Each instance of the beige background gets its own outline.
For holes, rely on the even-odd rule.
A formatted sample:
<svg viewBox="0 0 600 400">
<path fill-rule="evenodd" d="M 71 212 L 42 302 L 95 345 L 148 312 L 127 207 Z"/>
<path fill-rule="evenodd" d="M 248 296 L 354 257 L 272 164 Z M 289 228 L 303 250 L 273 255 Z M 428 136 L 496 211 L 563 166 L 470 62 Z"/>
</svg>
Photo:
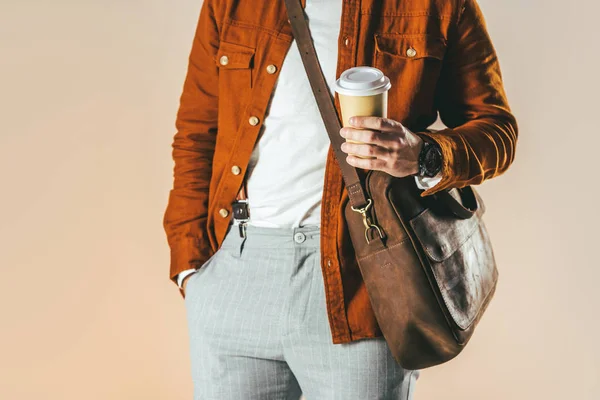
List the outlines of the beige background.
<svg viewBox="0 0 600 400">
<path fill-rule="evenodd" d="M 71 1 L 0 0 L 0 317 L 0 399 L 186 399 L 192 397 L 183 299 L 168 278 L 168 249 L 161 223 L 172 175 L 171 144 L 174 120 L 200 1 L 133 0 Z M 468 348 L 455 361 L 422 372 L 415 399 L 503 400 L 508 399 L 599 399 L 600 362 L 597 282 L 600 277 L 598 254 L 598 167 L 600 139 L 597 123 L 598 66 L 597 19 L 600 7 L 596 1 L 480 0 L 500 59 L 509 99 L 521 126 L 516 160 L 507 173 L 479 187 L 487 206 L 486 222 L 495 245 L 501 278 L 496 296 Z"/>
</svg>

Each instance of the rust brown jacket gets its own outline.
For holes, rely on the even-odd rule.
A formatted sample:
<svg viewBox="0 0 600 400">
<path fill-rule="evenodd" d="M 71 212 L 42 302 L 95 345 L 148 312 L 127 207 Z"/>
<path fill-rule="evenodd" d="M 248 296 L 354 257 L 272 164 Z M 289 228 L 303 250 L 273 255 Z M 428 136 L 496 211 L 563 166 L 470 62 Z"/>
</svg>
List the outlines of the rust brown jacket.
<svg viewBox="0 0 600 400">
<path fill-rule="evenodd" d="M 421 193 L 426 196 L 447 188 L 478 184 L 505 172 L 514 159 L 517 136 L 517 125 L 507 103 L 497 56 L 476 0 L 344 0 L 338 44 L 337 76 L 350 67 L 365 65 L 378 67 L 391 79 L 392 87 L 389 96 L 388 117 L 401 122 L 412 131 L 438 141 L 443 151 L 443 177 L 438 185 Z M 163 221 L 171 251 L 170 276 L 172 282 L 181 270 L 200 267 L 220 247 L 231 218 L 231 205 L 239 190 L 283 61 L 293 39 L 283 0 L 204 0 L 195 32 L 177 117 L 173 143 L 174 181 Z M 342 211 L 349 198 L 330 146 L 326 166 L 322 202 L 321 233 L 321 262 L 326 292 L 326 304 L 334 344 L 383 335 L 374 316 L 358 267 Z M 436 120 L 438 111 L 447 128 L 436 133 L 424 132 Z M 336 94 L 335 103 L 340 116 L 339 102 Z"/>
</svg>

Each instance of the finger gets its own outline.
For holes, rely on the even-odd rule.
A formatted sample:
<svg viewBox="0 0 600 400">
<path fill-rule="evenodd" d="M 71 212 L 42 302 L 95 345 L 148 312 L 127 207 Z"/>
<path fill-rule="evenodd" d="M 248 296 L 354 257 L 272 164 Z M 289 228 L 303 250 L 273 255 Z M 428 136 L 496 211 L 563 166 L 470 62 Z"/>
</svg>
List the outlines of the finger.
<svg viewBox="0 0 600 400">
<path fill-rule="evenodd" d="M 356 157 L 352 155 L 348 155 L 346 158 L 346 162 L 351 165 L 357 168 L 376 170 L 384 170 L 386 163 L 385 161 L 377 158 L 373 159 L 367 159 Z"/>
<path fill-rule="evenodd" d="M 369 157 L 376 157 L 382 159 L 386 158 L 390 155 L 390 150 L 384 147 L 376 145 L 364 143 L 354 143 L 344 142 L 341 147 L 342 151 L 346 152 L 346 153 Z"/>
<path fill-rule="evenodd" d="M 350 120 L 350 124 L 354 127 L 358 128 L 367 129 L 377 130 L 385 132 L 393 132 L 401 135 L 405 134 L 405 129 L 403 125 L 399 122 L 392 119 L 380 117 L 372 116 L 353 116 Z"/>
<path fill-rule="evenodd" d="M 357 129 L 349 127 L 345 127 L 340 130 L 340 135 L 345 138 L 350 140 L 377 145 L 384 147 L 392 147 L 394 143 L 393 142 L 397 141 L 397 135 L 396 137 L 388 132 L 382 132 L 373 130 L 365 129 Z"/>
</svg>

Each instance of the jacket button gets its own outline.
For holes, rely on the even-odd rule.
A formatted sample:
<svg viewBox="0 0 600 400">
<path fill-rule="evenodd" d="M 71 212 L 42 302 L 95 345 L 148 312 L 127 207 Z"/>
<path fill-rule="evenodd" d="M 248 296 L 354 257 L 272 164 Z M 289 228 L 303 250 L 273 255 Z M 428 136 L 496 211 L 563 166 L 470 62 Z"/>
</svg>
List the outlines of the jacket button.
<svg viewBox="0 0 600 400">
<path fill-rule="evenodd" d="M 277 67 L 275 65 L 271 64 L 266 67 L 266 69 L 269 74 L 273 74 L 277 71 Z"/>
<path fill-rule="evenodd" d="M 219 210 L 219 214 L 224 218 L 228 216 L 229 215 L 229 211 L 227 209 L 223 208 Z"/>
<path fill-rule="evenodd" d="M 249 124 L 253 126 L 255 126 L 259 123 L 259 119 L 255 116 L 251 116 L 249 119 Z"/>
<path fill-rule="evenodd" d="M 410 47 L 411 48 L 407 49 L 406 54 L 408 57 L 412 57 L 411 58 L 416 56 L 417 52 L 414 48 Z"/>
<path fill-rule="evenodd" d="M 229 61 L 228 57 L 226 55 L 222 55 L 224 56 L 221 56 L 219 61 L 221 65 L 227 65 Z"/>
<path fill-rule="evenodd" d="M 241 172 L 241 168 L 239 166 L 235 165 L 233 166 L 232 166 L 231 170 L 234 175 L 239 175 Z"/>
</svg>

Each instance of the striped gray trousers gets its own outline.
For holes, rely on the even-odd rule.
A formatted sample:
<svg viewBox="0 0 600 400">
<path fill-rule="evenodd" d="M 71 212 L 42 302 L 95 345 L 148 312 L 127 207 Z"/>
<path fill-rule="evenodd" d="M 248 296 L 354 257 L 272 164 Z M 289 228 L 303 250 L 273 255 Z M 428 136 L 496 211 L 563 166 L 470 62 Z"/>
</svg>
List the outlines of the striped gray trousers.
<svg viewBox="0 0 600 400">
<path fill-rule="evenodd" d="M 420 371 L 403 370 L 393 358 L 383 337 L 363 339 L 349 343 L 333 344 L 326 308 L 324 284 L 320 263 L 320 228 L 316 225 L 285 229 L 247 226 L 246 238 L 240 237 L 237 225 L 230 225 L 222 246 L 198 271 L 188 278 L 185 301 L 189 338 L 194 399 L 234 400 L 251 399 L 299 399 L 302 394 L 306 400 L 353 399 L 395 399 L 408 400 L 413 398 L 414 387 Z"/>
</svg>

